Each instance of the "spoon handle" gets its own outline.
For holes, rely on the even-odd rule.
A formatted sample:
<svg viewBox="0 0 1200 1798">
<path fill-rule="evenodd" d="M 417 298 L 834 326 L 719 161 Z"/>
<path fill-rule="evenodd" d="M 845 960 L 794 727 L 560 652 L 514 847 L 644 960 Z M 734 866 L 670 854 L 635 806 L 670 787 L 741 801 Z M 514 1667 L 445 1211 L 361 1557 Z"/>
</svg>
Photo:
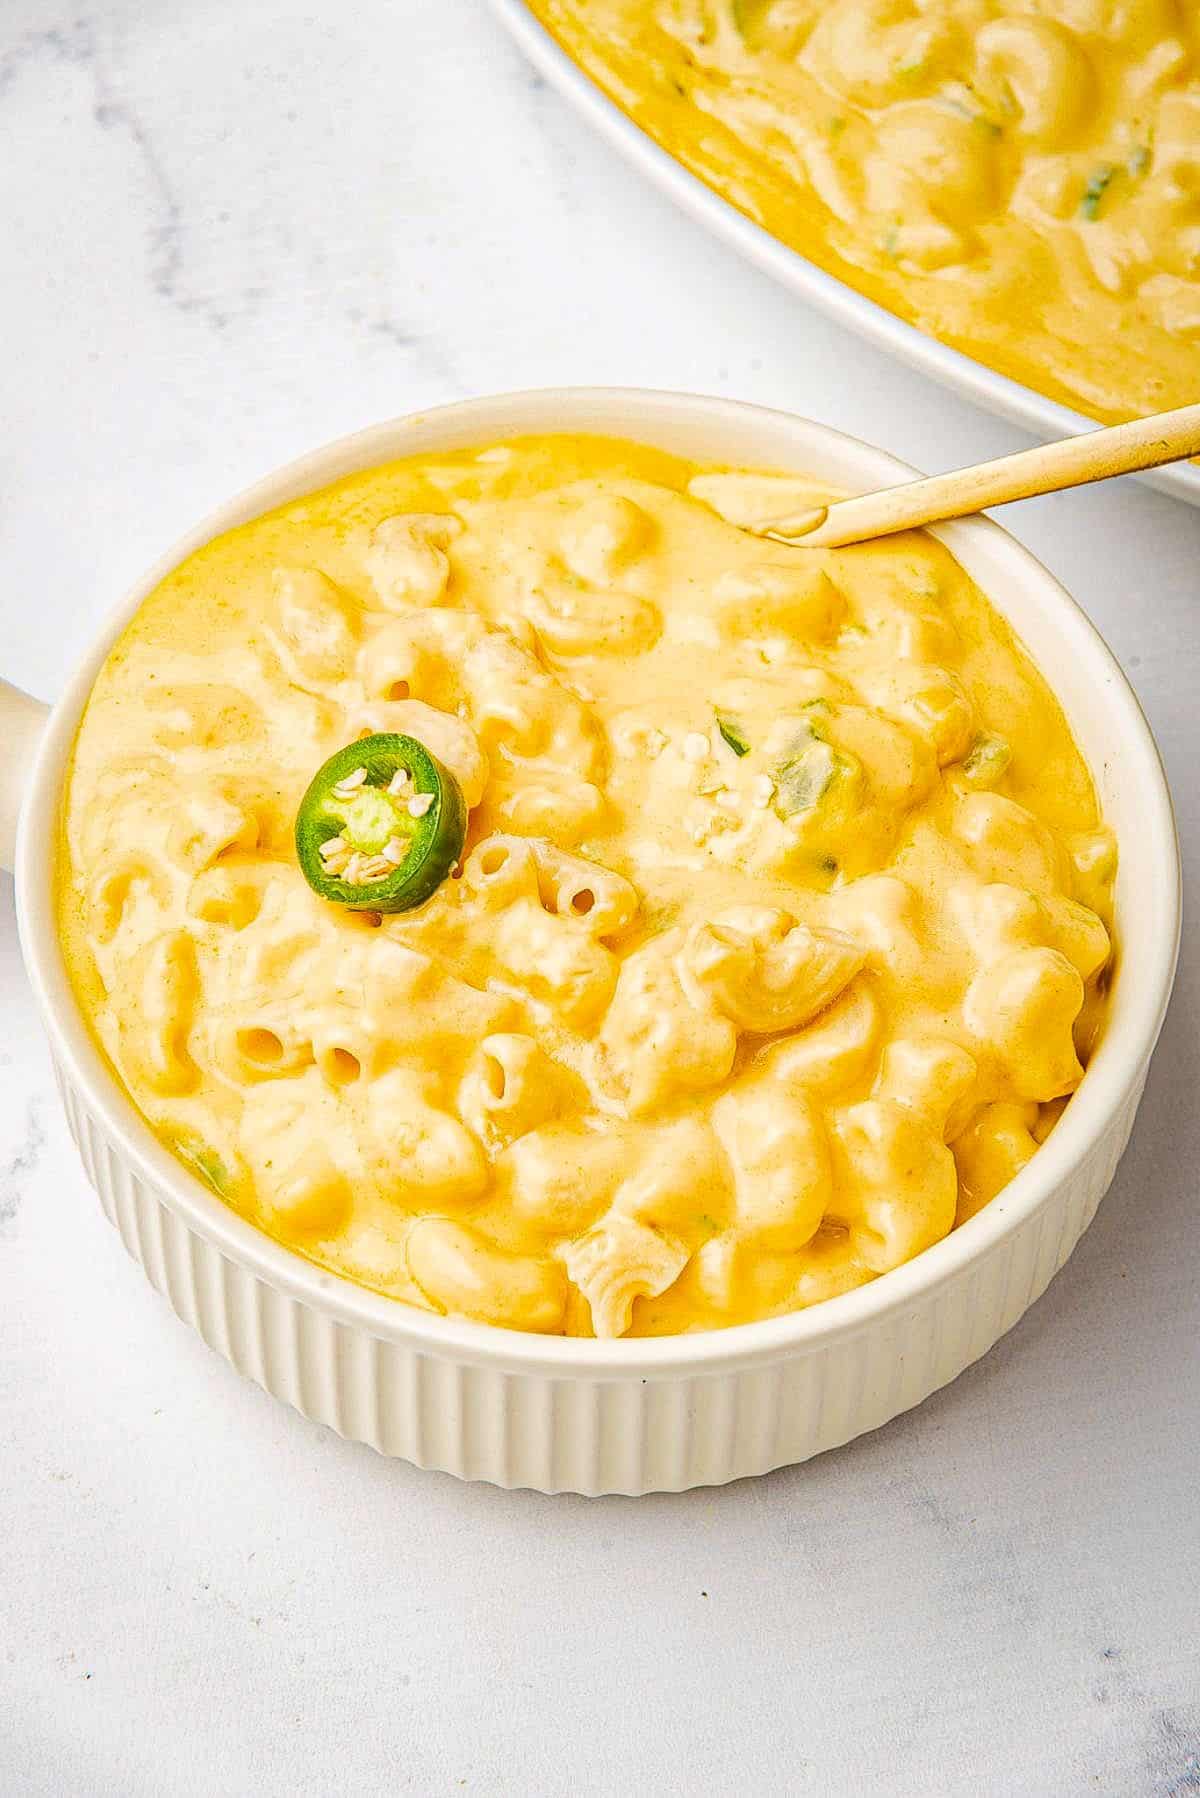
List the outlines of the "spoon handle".
<svg viewBox="0 0 1200 1798">
<path fill-rule="evenodd" d="M 1200 403 L 1043 445 L 978 465 L 835 502 L 828 507 L 773 521 L 762 533 L 772 539 L 805 547 L 832 548 L 974 513 L 988 507 L 1145 469 L 1200 454 Z"/>
</svg>

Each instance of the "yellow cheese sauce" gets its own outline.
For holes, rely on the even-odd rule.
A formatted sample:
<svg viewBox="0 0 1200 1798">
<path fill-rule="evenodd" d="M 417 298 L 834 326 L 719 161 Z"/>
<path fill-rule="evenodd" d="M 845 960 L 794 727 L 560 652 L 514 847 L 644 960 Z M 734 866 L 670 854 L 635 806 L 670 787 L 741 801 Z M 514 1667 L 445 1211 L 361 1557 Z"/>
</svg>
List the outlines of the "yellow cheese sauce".
<svg viewBox="0 0 1200 1798">
<path fill-rule="evenodd" d="M 919 328 L 1002 373 L 1100 420 L 1113 421 L 1191 402 L 1200 397 L 1200 9 L 1190 0 L 724 0 L 531 0 L 531 8 L 594 79 L 648 134 L 741 211 L 819 266 Z"/>
<path fill-rule="evenodd" d="M 921 534 L 834 552 L 786 549 L 738 527 L 830 497 L 812 480 L 695 466 L 623 441 L 552 436 L 366 471 L 220 537 L 185 561 L 147 600 L 104 664 L 79 729 L 62 812 L 58 905 L 63 948 L 81 1008 L 129 1094 L 161 1139 L 240 1214 L 316 1263 L 410 1304 L 523 1329 L 610 1337 L 712 1328 L 793 1310 L 854 1287 L 915 1256 L 985 1204 L 1033 1155 L 1079 1081 L 1105 1010 L 1115 846 L 1059 706 L 1005 623 L 941 545 Z M 471 812 L 461 863 L 422 907 L 381 917 L 319 898 L 297 866 L 292 827 L 305 786 L 333 751 L 379 730 L 415 736 L 455 774 Z"/>
</svg>

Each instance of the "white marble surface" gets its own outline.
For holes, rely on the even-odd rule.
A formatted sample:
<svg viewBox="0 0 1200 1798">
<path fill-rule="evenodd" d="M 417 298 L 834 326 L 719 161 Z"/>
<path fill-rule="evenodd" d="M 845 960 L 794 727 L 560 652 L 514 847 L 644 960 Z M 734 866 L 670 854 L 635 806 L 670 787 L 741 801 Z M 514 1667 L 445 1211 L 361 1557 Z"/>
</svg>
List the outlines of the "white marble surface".
<svg viewBox="0 0 1200 1798">
<path fill-rule="evenodd" d="M 7 1529 L 0 1589 L 0 1790 L 6 1794 L 479 1793 L 1036 1794 L 1174 1798 L 1200 1789 L 1200 1341 L 1197 1068 L 1200 938 L 1190 922 L 1179 985 L 1132 1148 L 1095 1226 L 1049 1294 L 991 1357 L 918 1412 L 838 1454 L 757 1483 L 670 1499 L 590 1502 L 462 1487 L 344 1444 L 245 1385 L 165 1311 L 102 1222 L 69 1146 L 16 947 L 9 882 L 0 888 L 0 1498 Z M 1018 446 L 1018 435 L 882 360 L 736 264 L 612 158 L 526 69 L 477 0 L 256 1 L 6 0 L 0 15 L 0 669 L 47 697 L 122 586 L 213 502 L 303 448 L 380 416 L 487 389 L 591 380 L 716 390 L 811 411 L 932 469 Z M 1192 877 L 1200 841 L 1200 513 L 1130 484 L 1022 507 L 1011 523 L 1082 598 L 1131 672 L 1168 758 Z"/>
</svg>

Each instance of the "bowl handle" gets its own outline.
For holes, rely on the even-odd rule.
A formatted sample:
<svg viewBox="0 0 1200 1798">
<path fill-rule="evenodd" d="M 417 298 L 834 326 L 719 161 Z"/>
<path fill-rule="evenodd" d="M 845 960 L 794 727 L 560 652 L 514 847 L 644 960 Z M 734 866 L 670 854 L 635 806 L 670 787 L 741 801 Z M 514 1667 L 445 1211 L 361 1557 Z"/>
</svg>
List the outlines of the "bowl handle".
<svg viewBox="0 0 1200 1798">
<path fill-rule="evenodd" d="M 46 705 L 0 679 L 0 742 L 5 746 L 0 762 L 0 869 L 13 869 L 17 819 L 23 792 L 33 755 L 50 710 Z"/>
</svg>

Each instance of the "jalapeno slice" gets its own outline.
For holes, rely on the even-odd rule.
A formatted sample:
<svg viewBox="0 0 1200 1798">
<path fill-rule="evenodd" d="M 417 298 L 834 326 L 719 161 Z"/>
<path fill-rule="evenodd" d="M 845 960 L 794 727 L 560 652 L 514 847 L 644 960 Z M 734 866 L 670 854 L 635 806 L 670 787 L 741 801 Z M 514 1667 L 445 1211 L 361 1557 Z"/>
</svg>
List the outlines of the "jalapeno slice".
<svg viewBox="0 0 1200 1798">
<path fill-rule="evenodd" d="M 468 810 L 457 779 L 417 739 L 403 735 L 381 733 L 363 737 L 337 752 L 320 768 L 303 797 L 296 817 L 295 842 L 300 867 L 312 889 L 322 898 L 353 910 L 400 912 L 426 902 L 462 855 Z"/>
</svg>

